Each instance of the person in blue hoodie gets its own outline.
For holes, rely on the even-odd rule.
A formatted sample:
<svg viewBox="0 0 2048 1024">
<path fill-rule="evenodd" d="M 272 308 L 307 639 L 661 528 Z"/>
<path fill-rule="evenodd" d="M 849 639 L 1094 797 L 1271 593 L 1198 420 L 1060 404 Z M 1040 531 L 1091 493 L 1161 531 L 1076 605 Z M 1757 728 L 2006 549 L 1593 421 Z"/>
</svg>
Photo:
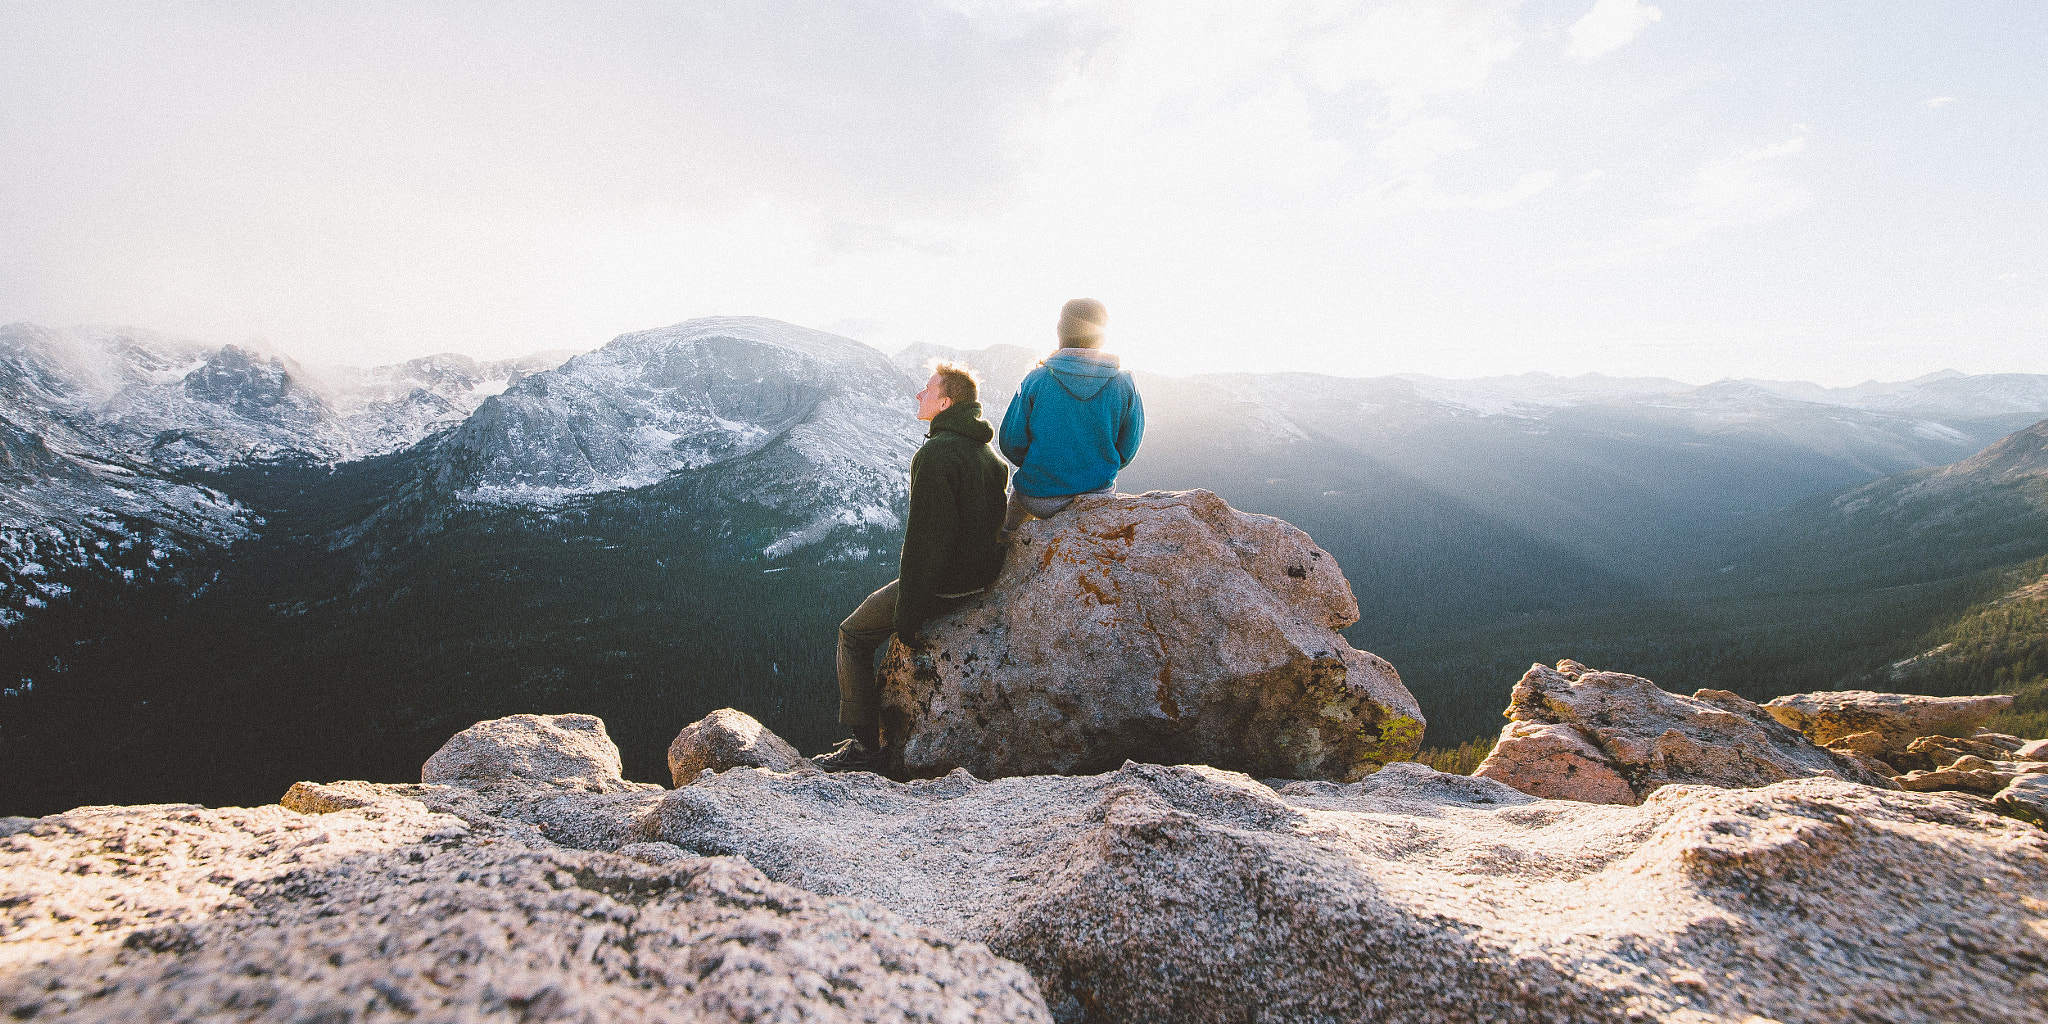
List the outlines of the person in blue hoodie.
<svg viewBox="0 0 2048 1024">
<path fill-rule="evenodd" d="M 1101 351 L 1107 319 L 1106 307 L 1096 299 L 1082 298 L 1065 303 L 1057 327 L 1060 348 L 1025 376 L 1003 419 L 999 441 L 1000 452 L 1016 468 L 1004 528 L 1005 537 L 1028 517 L 1050 518 L 1084 495 L 1112 493 L 1117 474 L 1133 460 L 1142 439 L 1144 418 L 1141 400 L 1130 371 L 1121 370 L 1117 356 Z"/>
</svg>

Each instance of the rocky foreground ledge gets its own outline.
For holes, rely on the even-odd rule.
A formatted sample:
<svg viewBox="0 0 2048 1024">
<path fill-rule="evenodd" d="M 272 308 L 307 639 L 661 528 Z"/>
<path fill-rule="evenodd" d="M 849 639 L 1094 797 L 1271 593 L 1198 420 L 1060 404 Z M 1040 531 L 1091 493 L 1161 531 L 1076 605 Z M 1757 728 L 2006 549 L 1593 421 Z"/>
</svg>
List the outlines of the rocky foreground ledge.
<svg viewBox="0 0 2048 1024">
<path fill-rule="evenodd" d="M 1879 789 L 1823 775 L 1740 790 L 1665 783 L 1633 806 L 1535 798 L 1497 782 L 1396 763 L 1360 781 L 1269 784 L 1216 768 L 1130 764 L 1104 774 L 977 780 L 963 771 L 918 783 L 817 772 L 744 715 L 726 711 L 678 744 L 703 767 L 676 790 L 626 781 L 601 723 L 586 716 L 525 716 L 479 724 L 435 756 L 419 785 L 299 784 L 275 807 L 212 810 L 182 806 L 84 808 L 25 824 L 0 841 L 0 1011 L 13 1019 L 258 1021 L 1472 1021 L 2039 1021 L 2048 1006 L 2048 831 L 1996 814 L 1977 796 Z M 784 769 L 730 766 L 733 758 L 783 761 Z"/>
</svg>

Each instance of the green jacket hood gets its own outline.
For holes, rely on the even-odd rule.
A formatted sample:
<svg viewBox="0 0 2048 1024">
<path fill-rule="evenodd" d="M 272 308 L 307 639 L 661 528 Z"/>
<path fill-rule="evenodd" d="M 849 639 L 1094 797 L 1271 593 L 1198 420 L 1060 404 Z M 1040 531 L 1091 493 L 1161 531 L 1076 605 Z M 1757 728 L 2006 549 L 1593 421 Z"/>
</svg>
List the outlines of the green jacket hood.
<svg viewBox="0 0 2048 1024">
<path fill-rule="evenodd" d="M 934 437 L 941 431 L 947 431 L 961 435 L 977 443 L 985 444 L 996 436 L 993 427 L 981 418 L 982 408 L 978 401 L 953 404 L 933 418 L 927 437 Z"/>
<path fill-rule="evenodd" d="M 1119 374 L 1119 360 L 1117 356 L 1091 349 L 1063 348 L 1048 356 L 1043 362 L 1050 375 L 1070 394 L 1079 401 L 1090 401 Z"/>
</svg>

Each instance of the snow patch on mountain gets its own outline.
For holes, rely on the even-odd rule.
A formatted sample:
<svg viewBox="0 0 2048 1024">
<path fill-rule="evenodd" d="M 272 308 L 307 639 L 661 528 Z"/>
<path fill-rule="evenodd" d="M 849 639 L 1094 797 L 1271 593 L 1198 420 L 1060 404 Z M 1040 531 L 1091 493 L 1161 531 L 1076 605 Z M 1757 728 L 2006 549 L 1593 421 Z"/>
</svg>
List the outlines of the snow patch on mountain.
<svg viewBox="0 0 2048 1024">
<path fill-rule="evenodd" d="M 214 468 L 258 460 L 348 461 L 396 451 L 463 420 L 482 402 L 528 374 L 557 366 L 567 354 L 556 352 L 486 363 L 459 355 L 437 355 L 377 368 L 309 367 L 258 342 L 216 345 L 129 328 L 50 329 L 19 323 L 0 327 L 0 409 L 59 447 L 117 461 L 138 460 L 163 467 Z"/>
<path fill-rule="evenodd" d="M 167 478 L 135 467 L 83 461 L 50 452 L 52 457 L 32 466 L 20 460 L 0 464 L 0 630 L 14 625 L 27 615 L 70 593 L 80 571 L 95 579 L 116 579 L 125 584 L 156 579 L 199 550 L 226 545 L 251 535 L 263 520 L 216 489 Z M 0 420 L 10 450 L 24 446 L 25 432 Z"/>
<path fill-rule="evenodd" d="M 558 352 L 490 363 L 448 354 L 367 370 L 345 367 L 309 368 L 259 343 L 216 345 L 129 328 L 77 328 L 59 331 L 20 322 L 0 327 L 0 502 L 0 625 L 6 625 L 70 592 L 71 573 L 130 582 L 155 578 L 198 550 L 226 545 L 250 535 L 262 520 L 224 493 L 187 479 L 187 471 L 269 460 L 343 461 L 395 451 L 460 421 L 493 393 L 566 357 Z"/>
<path fill-rule="evenodd" d="M 547 505 L 594 494 L 647 487 L 682 478 L 706 480 L 717 500 L 751 506 L 797 522 L 763 547 L 765 556 L 778 557 L 848 529 L 897 529 L 907 497 L 908 467 L 926 429 L 914 419 L 914 383 L 881 353 L 850 339 L 763 318 L 721 316 L 625 335 L 552 371 L 531 375 L 482 403 L 462 425 L 436 441 L 436 478 L 448 482 L 456 500 L 488 504 Z"/>
</svg>

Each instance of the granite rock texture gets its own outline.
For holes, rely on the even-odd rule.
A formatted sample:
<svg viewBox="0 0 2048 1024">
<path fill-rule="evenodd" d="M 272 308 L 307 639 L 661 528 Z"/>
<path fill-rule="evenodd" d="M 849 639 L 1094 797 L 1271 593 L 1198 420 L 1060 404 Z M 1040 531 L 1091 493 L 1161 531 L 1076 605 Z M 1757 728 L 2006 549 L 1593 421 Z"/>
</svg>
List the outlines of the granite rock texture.
<svg viewBox="0 0 2048 1024">
<path fill-rule="evenodd" d="M 738 859 L 681 856 L 666 864 L 540 845 L 481 829 L 362 783 L 345 795 L 372 802 L 309 816 L 280 806 L 210 810 L 186 805 L 86 808 L 51 817 L 0 841 L 0 874 L 9 897 L 0 906 L 0 1014 L 12 1020 L 245 1022 L 550 1021 L 1049 1021 L 1034 980 L 1018 966 L 864 901 L 816 895 L 773 882 Z"/>
<path fill-rule="evenodd" d="M 1994 715 L 2010 706 L 2012 698 L 2006 695 L 1939 697 L 1859 691 L 1831 691 L 1780 696 L 1762 706 L 1780 722 L 1801 732 L 1820 745 L 1833 746 L 1839 740 L 1861 733 L 1876 733 L 1883 743 L 1876 755 L 1890 762 L 1892 755 L 1903 753 L 1915 739 L 1935 735 L 1969 737 Z"/>
<path fill-rule="evenodd" d="M 1026 965 L 1039 980 L 1055 1019 L 1065 1022 L 1519 1021 L 1808 1022 L 2018 1022 L 2039 1019 L 2048 997 L 2048 834 L 1950 794 L 1904 794 L 1817 776 L 1743 790 L 1664 785 L 1636 807 L 1537 799 L 1486 779 L 1453 776 L 1399 763 L 1355 783 L 1295 782 L 1276 790 L 1242 775 L 1209 768 L 1130 764 L 1104 775 L 976 780 L 965 772 L 904 784 L 866 773 L 798 775 L 737 768 L 668 794 L 657 817 L 662 840 L 704 855 L 740 855 L 773 879 L 811 891 L 864 899 Z"/>
<path fill-rule="evenodd" d="M 731 768 L 672 791 L 569 774 L 549 783 L 511 773 L 464 785 L 295 784 L 277 807 L 82 808 L 0 836 L 0 1015 L 15 1019 L 233 1021 L 844 1021 L 1273 1022 L 1363 1020 L 1431 1024 L 1481 1020 L 1718 1024 L 2039 1020 L 2048 998 L 2048 831 L 2008 818 L 2040 813 L 2039 775 L 2024 776 L 1996 798 L 1880 790 L 1821 776 L 1738 790 L 1663 784 L 1634 807 L 1535 798 L 1498 783 L 1398 762 L 1357 782 L 1264 783 L 1213 767 L 1128 764 L 1106 774 L 978 780 L 963 770 L 906 785 L 873 774 Z M 1562 733 L 1556 749 L 1585 755 Z"/>
<path fill-rule="evenodd" d="M 1477 774 L 1502 781 L 1523 792 L 1542 798 L 1576 800 L 1594 803 L 1632 805 L 1639 802 L 1636 793 L 1608 754 L 1583 736 L 1573 724 L 1532 721 L 1511 721 Z"/>
<path fill-rule="evenodd" d="M 1519 790 L 1548 797 L 1604 803 L 1637 803 L 1663 786 L 1682 783 L 1741 789 L 1792 779 L 1829 775 L 1878 788 L 1894 788 L 1889 778 L 1854 756 L 1824 749 L 1778 721 L 1758 705 L 1726 691 L 1699 690 L 1691 698 L 1663 691 L 1649 680 L 1624 673 L 1594 671 L 1569 659 L 1552 668 L 1535 664 L 1515 686 L 1506 714 L 1512 721 L 1475 775 L 1498 780 Z M 1559 754 L 1566 729 L 1584 742 L 1566 759 Z"/>
<path fill-rule="evenodd" d="M 632 786 L 623 779 L 621 757 L 600 719 L 585 714 L 545 715 L 522 714 L 482 722 L 454 735 L 422 767 L 423 784 L 478 785 L 515 779 L 580 787 L 607 793 Z"/>
<path fill-rule="evenodd" d="M 926 625 L 920 647 L 892 641 L 881 674 L 887 766 L 892 773 L 933 777 L 961 767 L 982 778 L 1109 771 L 1126 760 L 1208 764 L 1265 777 L 1353 780 L 1415 752 L 1425 724 L 1419 707 L 1387 661 L 1354 649 L 1335 631 L 1358 620 L 1357 603 L 1336 562 L 1301 531 L 1278 519 L 1238 512 L 1210 491 L 1197 490 L 1084 498 L 1050 520 L 1030 521 L 1017 530 L 1002 574 L 983 597 Z"/>
<path fill-rule="evenodd" d="M 2048 774 L 2029 773 L 2018 777 L 1993 797 L 1993 803 L 2001 813 L 2048 828 Z"/>
<path fill-rule="evenodd" d="M 797 770 L 806 761 L 796 748 L 749 716 L 733 708 L 718 710 L 681 730 L 668 749 L 667 757 L 674 787 L 689 785 L 703 770 L 722 771 L 737 767 L 759 767 L 782 772 Z"/>
<path fill-rule="evenodd" d="M 1952 790 L 1993 795 L 2025 775 L 2048 774 L 2048 763 L 2005 761 L 1994 761 L 1973 755 L 1964 755 L 1945 762 L 1935 769 L 1911 771 L 1895 780 L 1902 789 L 1921 792 Z"/>
</svg>

